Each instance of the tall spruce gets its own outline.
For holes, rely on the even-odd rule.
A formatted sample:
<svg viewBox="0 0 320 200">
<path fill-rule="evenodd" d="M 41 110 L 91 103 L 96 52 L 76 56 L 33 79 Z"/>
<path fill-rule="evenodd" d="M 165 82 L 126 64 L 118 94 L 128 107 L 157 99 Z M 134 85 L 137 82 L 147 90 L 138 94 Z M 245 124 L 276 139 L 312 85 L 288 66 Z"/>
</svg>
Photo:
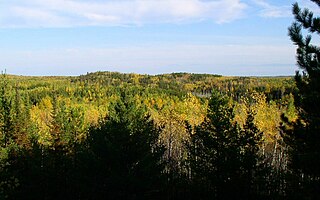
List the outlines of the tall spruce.
<svg viewBox="0 0 320 200">
<path fill-rule="evenodd" d="M 209 102 L 208 113 L 206 119 L 200 126 L 196 128 L 195 132 L 191 137 L 190 157 L 191 173 L 192 179 L 195 185 L 193 190 L 198 190 L 199 195 L 203 195 L 203 199 L 211 199 L 214 195 L 216 199 L 228 199 L 232 198 L 243 199 L 247 199 L 253 197 L 252 185 L 254 181 L 254 176 L 259 158 L 258 153 L 258 145 L 261 139 L 261 133 L 256 127 L 253 122 L 253 113 L 249 113 L 245 124 L 243 130 L 234 122 L 234 114 L 233 107 L 229 105 L 228 98 L 222 95 L 215 90 Z"/>
<path fill-rule="evenodd" d="M 298 111 L 298 118 L 295 122 L 287 124 L 292 126 L 287 126 L 284 131 L 286 141 L 290 148 L 290 166 L 289 166 L 293 173 L 299 177 L 297 187 L 303 188 L 308 195 L 313 195 L 315 191 L 319 190 L 320 178 L 320 47 L 312 44 L 312 34 L 316 35 L 320 34 L 320 18 L 314 16 L 313 12 L 308 9 L 301 9 L 297 3 L 295 3 L 292 10 L 295 20 L 289 29 L 289 35 L 294 44 L 297 45 L 297 63 L 300 69 L 296 74 L 295 79 L 298 90 L 295 96 L 295 105 Z M 320 9 L 320 0 L 310 0 L 318 5 Z M 306 36 L 304 31 L 309 33 Z"/>
<path fill-rule="evenodd" d="M 103 199 L 107 198 L 112 199 L 153 199 L 160 195 L 161 177 L 162 167 L 160 160 L 163 155 L 163 151 L 162 147 L 157 146 L 157 142 L 159 134 L 159 130 L 155 127 L 153 121 L 149 117 L 144 114 L 143 109 L 138 107 L 135 103 L 134 97 L 122 91 L 119 99 L 112 107 L 106 122 L 101 127 L 90 130 L 87 143 L 88 148 L 79 160 L 82 164 L 79 168 L 81 174 L 87 174 L 78 179 L 86 180 L 81 184 L 88 187 L 81 189 L 80 193 L 87 191 L 84 195 L 91 194 L 85 198 Z"/>
</svg>

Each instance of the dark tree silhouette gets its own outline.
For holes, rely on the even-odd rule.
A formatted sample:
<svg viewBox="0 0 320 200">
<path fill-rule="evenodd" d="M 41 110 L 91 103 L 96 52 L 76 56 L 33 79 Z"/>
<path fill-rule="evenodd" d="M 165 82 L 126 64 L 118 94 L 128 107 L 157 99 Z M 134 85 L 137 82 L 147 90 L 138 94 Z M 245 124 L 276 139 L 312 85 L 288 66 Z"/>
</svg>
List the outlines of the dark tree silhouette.
<svg viewBox="0 0 320 200">
<path fill-rule="evenodd" d="M 233 108 L 229 106 L 228 99 L 218 92 L 214 91 L 209 103 L 208 115 L 204 123 L 196 129 L 195 133 L 192 137 L 192 144 L 190 150 L 190 157 L 192 177 L 196 188 L 200 186 L 198 195 L 204 195 L 204 197 L 209 199 L 213 196 L 219 199 L 226 199 L 230 198 L 245 199 L 252 197 L 253 193 L 252 188 L 254 181 L 255 172 L 259 158 L 258 153 L 258 144 L 261 138 L 261 134 L 255 126 L 253 122 L 253 114 L 249 113 L 246 123 L 243 130 L 233 121 L 234 117 Z"/>
<path fill-rule="evenodd" d="M 114 105 L 112 114 L 108 118 L 105 124 L 98 128 L 91 130 L 88 137 L 87 148 L 84 153 L 80 155 L 80 162 L 83 165 L 78 167 L 82 174 L 87 173 L 83 176 L 85 180 L 81 181 L 85 186 L 84 190 L 91 188 L 90 194 L 89 198 L 100 199 L 110 198 L 111 199 L 144 199 L 160 197 L 161 193 L 161 173 L 163 169 L 160 162 L 163 152 L 162 148 L 157 145 L 159 131 L 148 117 L 144 115 L 141 108 L 137 108 L 132 99 L 129 95 L 122 94 L 120 100 Z"/>
<path fill-rule="evenodd" d="M 301 9 L 297 3 L 295 3 L 292 10 L 296 21 L 289 28 L 289 35 L 291 39 L 297 47 L 297 63 L 301 71 L 297 71 L 295 78 L 298 91 L 295 95 L 295 105 L 298 111 L 298 119 L 292 123 L 287 122 L 284 131 L 286 142 L 290 147 L 290 162 L 289 166 L 293 173 L 299 177 L 296 187 L 291 186 L 292 189 L 297 187 L 305 191 L 301 193 L 304 198 L 314 198 L 316 194 L 316 191 L 319 191 L 320 177 L 320 48 L 317 46 L 312 44 L 312 38 L 311 34 L 320 34 L 320 18 L 315 16 L 309 9 Z M 320 7 L 320 0 L 311 0 L 315 3 Z M 303 29 L 310 33 L 304 37 L 303 33 Z"/>
</svg>

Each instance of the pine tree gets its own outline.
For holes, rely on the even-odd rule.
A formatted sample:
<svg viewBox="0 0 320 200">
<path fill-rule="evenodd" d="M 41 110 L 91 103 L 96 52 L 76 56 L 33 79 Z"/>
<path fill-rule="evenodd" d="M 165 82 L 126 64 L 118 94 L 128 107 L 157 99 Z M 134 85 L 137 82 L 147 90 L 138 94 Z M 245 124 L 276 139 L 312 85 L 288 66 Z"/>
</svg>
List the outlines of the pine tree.
<svg viewBox="0 0 320 200">
<path fill-rule="evenodd" d="M 78 166 L 81 174 L 87 174 L 82 177 L 87 181 L 83 185 L 90 184 L 87 186 L 94 192 L 87 198 L 105 199 L 103 198 L 120 199 L 127 199 L 136 198 L 138 199 L 150 197 L 152 199 L 154 195 L 158 195 L 160 191 L 159 188 L 160 175 L 162 170 L 162 166 L 159 161 L 163 154 L 163 150 L 156 145 L 160 131 L 155 127 L 153 123 L 134 102 L 134 98 L 127 94 L 121 94 L 120 98 L 111 109 L 112 111 L 108 117 L 106 122 L 100 127 L 90 130 L 87 143 L 88 149 L 84 153 L 80 159 L 82 166 Z M 84 189 L 88 191 L 88 187 Z"/>
<path fill-rule="evenodd" d="M 238 187 L 241 188 L 241 197 L 243 198 L 254 197 L 254 195 L 260 195 L 258 190 L 262 190 L 262 188 L 266 186 L 259 187 L 258 184 L 262 185 L 258 179 L 264 178 L 264 174 L 260 172 L 266 169 L 264 165 L 259 166 L 263 158 L 259 153 L 259 146 L 262 141 L 262 133 L 257 127 L 254 122 L 255 112 L 248 108 L 246 121 L 243 127 L 240 137 L 240 146 L 241 152 L 240 150 L 241 173 L 240 175 L 241 183 Z M 258 188 L 256 190 L 254 187 Z"/>
<path fill-rule="evenodd" d="M 291 147 L 290 156 L 290 169 L 300 178 L 298 185 L 299 185 L 308 190 L 307 194 L 312 195 L 317 190 L 319 190 L 320 170 L 320 47 L 316 46 L 312 43 L 312 34 L 320 34 L 320 18 L 315 16 L 309 9 L 301 9 L 297 3 L 295 3 L 292 10 L 296 21 L 289 28 L 289 35 L 294 44 L 297 45 L 297 63 L 300 68 L 296 73 L 295 79 L 298 90 L 295 96 L 295 105 L 298 111 L 298 119 L 293 123 L 287 123 L 287 125 L 292 125 L 284 128 L 286 142 Z M 320 0 L 310 0 L 315 3 L 320 7 Z M 309 32 L 309 34 L 305 36 L 303 35 L 303 31 Z"/>
<path fill-rule="evenodd" d="M 204 195 L 204 198 L 212 198 L 213 193 L 217 199 L 222 199 L 234 197 L 240 193 L 236 190 L 240 180 L 241 158 L 240 130 L 238 126 L 232 122 L 234 118 L 233 108 L 229 106 L 227 98 L 216 91 L 214 91 L 209 103 L 208 113 L 206 119 L 200 126 L 195 129 L 195 134 L 191 135 L 190 160 L 192 175 L 192 179 L 195 185 L 193 190 L 197 189 L 199 194 L 197 195 Z"/>
</svg>

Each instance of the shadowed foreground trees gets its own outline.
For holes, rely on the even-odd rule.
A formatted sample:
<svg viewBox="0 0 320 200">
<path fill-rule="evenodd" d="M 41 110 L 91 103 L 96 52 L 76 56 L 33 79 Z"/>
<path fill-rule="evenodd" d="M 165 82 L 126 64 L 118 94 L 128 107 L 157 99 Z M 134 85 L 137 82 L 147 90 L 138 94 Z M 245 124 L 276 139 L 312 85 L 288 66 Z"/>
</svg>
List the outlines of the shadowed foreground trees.
<svg viewBox="0 0 320 200">
<path fill-rule="evenodd" d="M 234 119 L 233 108 L 228 103 L 228 99 L 217 92 L 214 92 L 212 97 L 209 102 L 208 115 L 203 124 L 196 128 L 195 132 L 192 136 L 192 144 L 190 148 L 191 176 L 195 189 L 199 190 L 196 196 L 201 196 L 205 199 L 209 199 L 213 197 L 219 199 L 228 199 L 232 198 L 241 199 L 246 199 L 251 198 L 257 195 L 254 186 L 257 177 L 259 156 L 258 153 L 259 148 L 258 145 L 261 141 L 262 135 L 253 123 L 253 113 L 249 113 L 243 130 L 232 120 Z"/>
<path fill-rule="evenodd" d="M 233 109 L 227 97 L 215 92 L 210 100 L 208 113 L 205 121 L 191 132 L 191 143 L 187 147 L 189 156 L 184 166 L 186 170 L 182 170 L 179 174 L 166 173 L 165 167 L 167 163 L 163 156 L 165 149 L 159 145 L 159 135 L 160 131 L 146 113 L 146 109 L 133 98 L 131 94 L 122 91 L 117 101 L 110 105 L 108 116 L 100 126 L 91 128 L 85 140 L 72 145 L 56 140 L 49 146 L 45 146 L 36 139 L 32 141 L 29 148 L 22 148 L 11 152 L 10 173 L 2 173 L 9 175 L 18 181 L 12 193 L 8 193 L 8 198 L 13 199 L 159 199 L 209 199 L 213 198 L 220 199 L 232 198 L 243 199 L 273 196 L 275 194 L 265 193 L 267 175 L 261 172 L 265 169 L 259 154 L 259 145 L 261 141 L 261 133 L 253 123 L 254 114 L 248 109 L 248 117 L 242 129 L 234 121 Z"/>
<path fill-rule="evenodd" d="M 159 130 L 155 128 L 154 124 L 148 117 L 144 115 L 143 110 L 135 105 L 129 97 L 122 94 L 121 99 L 114 107 L 114 111 L 105 124 L 98 128 L 90 131 L 87 142 L 87 148 L 82 155 L 85 159 L 85 163 L 93 163 L 86 169 L 79 170 L 88 173 L 88 178 L 91 182 L 89 183 L 94 190 L 93 195 L 97 195 L 102 198 L 108 197 L 114 199 L 135 199 L 154 198 L 161 195 L 161 175 L 162 167 L 160 160 L 163 153 L 163 149 L 157 145 Z"/>
<path fill-rule="evenodd" d="M 46 199 L 60 199 L 64 198 L 71 199 L 144 199 L 161 197 L 162 191 L 162 180 L 161 173 L 163 169 L 160 159 L 163 153 L 163 149 L 157 145 L 157 141 L 159 134 L 159 130 L 155 128 L 153 122 L 143 113 L 143 109 L 137 108 L 130 97 L 124 95 L 114 106 L 112 115 L 100 127 L 91 129 L 85 142 L 74 146 L 74 149 L 70 152 L 69 147 L 53 144 L 53 148 L 47 148 L 35 142 L 31 151 L 21 152 L 14 166 L 21 185 L 13 196 L 13 198 Z"/>
</svg>

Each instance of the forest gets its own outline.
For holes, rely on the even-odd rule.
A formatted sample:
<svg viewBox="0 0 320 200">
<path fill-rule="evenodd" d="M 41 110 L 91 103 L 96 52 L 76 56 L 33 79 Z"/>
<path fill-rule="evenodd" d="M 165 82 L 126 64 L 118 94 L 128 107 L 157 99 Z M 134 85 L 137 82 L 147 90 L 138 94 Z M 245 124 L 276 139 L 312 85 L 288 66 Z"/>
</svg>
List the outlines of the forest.
<svg viewBox="0 0 320 200">
<path fill-rule="evenodd" d="M 205 74 L 177 73 L 156 75 L 129 74 L 114 72 L 98 72 L 77 76 L 53 76 L 45 77 L 13 75 L 2 73 L 0 79 L 0 199 L 205 199 L 319 199 L 320 181 L 320 48 L 312 44 L 312 33 L 320 34 L 320 18 L 314 16 L 309 9 L 301 9 L 296 2 L 292 10 L 296 21 L 288 28 L 288 35 L 297 47 L 296 56 L 299 69 L 294 77 L 233 77 Z M 316 4 L 320 7 L 320 1 L 312 0 Z M 311 35 L 304 36 L 307 31 Z"/>
<path fill-rule="evenodd" d="M 221 199 L 236 197 L 245 199 L 250 198 L 284 197 L 290 195 L 290 186 L 288 182 L 292 175 L 287 169 L 288 157 L 288 150 L 281 136 L 282 115 L 291 123 L 298 119 L 293 96 L 297 89 L 293 77 L 225 77 L 217 75 L 180 73 L 157 75 L 124 74 L 116 72 L 97 72 L 73 77 L 42 77 L 20 76 L 2 74 L 0 87 L 1 135 L 0 196 L 5 199 L 91 199 L 118 198 L 133 199 L 191 199 L 195 198 L 206 199 L 214 197 Z"/>
</svg>

